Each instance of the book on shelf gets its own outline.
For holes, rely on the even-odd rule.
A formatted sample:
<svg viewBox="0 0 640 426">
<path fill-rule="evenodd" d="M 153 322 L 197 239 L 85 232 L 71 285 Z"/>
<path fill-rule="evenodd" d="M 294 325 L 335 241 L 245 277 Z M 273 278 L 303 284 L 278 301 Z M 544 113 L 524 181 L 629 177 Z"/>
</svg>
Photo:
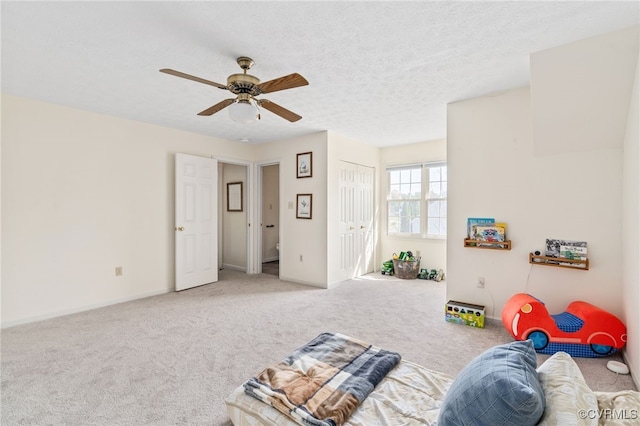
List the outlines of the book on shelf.
<svg viewBox="0 0 640 426">
<path fill-rule="evenodd" d="M 587 247 L 587 242 L 580 241 L 553 239 L 546 239 L 546 251 L 545 256 L 550 257 L 559 258 L 557 263 L 577 267 L 586 267 L 586 264 L 571 262 L 562 262 L 561 259 L 565 259 L 586 261 L 588 252 Z"/>
<path fill-rule="evenodd" d="M 560 245 L 560 258 L 563 258 L 577 260 L 587 260 L 587 248 L 585 244 L 585 246 L 565 245 Z"/>
<path fill-rule="evenodd" d="M 502 243 L 507 241 L 507 236 L 506 232 L 507 228 L 507 224 L 503 222 L 496 222 L 494 218 L 467 218 L 467 239 L 471 240 L 475 240 L 478 242 L 467 242 L 468 246 L 486 246 L 497 247 L 494 243 Z M 487 242 L 487 244 L 483 244 L 482 242 Z"/>
<path fill-rule="evenodd" d="M 467 223 L 467 239 L 478 239 L 476 235 L 476 226 L 481 225 L 487 226 L 491 226 L 495 224 L 495 218 L 468 218 Z"/>
<path fill-rule="evenodd" d="M 504 228 L 493 225 L 475 225 L 475 231 L 476 239 L 480 241 L 497 242 L 504 242 L 505 240 Z"/>
</svg>

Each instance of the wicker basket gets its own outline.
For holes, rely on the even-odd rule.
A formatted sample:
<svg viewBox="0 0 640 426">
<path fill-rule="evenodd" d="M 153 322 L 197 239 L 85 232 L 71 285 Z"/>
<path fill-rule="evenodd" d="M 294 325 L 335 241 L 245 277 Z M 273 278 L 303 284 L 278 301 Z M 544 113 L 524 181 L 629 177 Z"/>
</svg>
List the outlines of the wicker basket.
<svg viewBox="0 0 640 426">
<path fill-rule="evenodd" d="M 403 279 L 415 279 L 419 276 L 420 263 L 420 259 L 419 257 L 412 261 L 406 261 L 397 259 L 393 259 L 394 268 L 394 272 L 397 277 Z"/>
</svg>

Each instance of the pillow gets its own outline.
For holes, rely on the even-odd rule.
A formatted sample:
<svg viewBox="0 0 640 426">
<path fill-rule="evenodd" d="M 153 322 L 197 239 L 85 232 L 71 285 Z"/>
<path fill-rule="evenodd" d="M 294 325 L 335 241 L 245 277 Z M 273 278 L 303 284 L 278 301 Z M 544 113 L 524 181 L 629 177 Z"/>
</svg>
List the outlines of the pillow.
<svg viewBox="0 0 640 426">
<path fill-rule="evenodd" d="M 438 426 L 461 425 L 515 425 L 520 426 L 535 425 L 543 414 L 545 406 L 544 394 L 536 372 L 537 358 L 532 341 L 526 340 L 493 347 L 471 361 L 460 373 L 445 396 L 440 410 Z"/>
<path fill-rule="evenodd" d="M 546 407 L 539 425 L 598 425 L 598 402 L 596 394 L 588 387 L 579 368 L 570 355 L 564 352 L 556 352 L 538 368 L 539 379 L 546 398 Z"/>
</svg>

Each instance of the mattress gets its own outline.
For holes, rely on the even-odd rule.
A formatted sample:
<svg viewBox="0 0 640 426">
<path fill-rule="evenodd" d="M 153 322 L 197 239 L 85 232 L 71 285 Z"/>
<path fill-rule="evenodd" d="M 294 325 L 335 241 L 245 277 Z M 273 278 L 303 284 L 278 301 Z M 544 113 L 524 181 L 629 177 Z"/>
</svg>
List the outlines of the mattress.
<svg viewBox="0 0 640 426">
<path fill-rule="evenodd" d="M 408 426 L 417 425 L 436 425 L 440 404 L 446 392 L 453 382 L 453 378 L 443 373 L 428 369 L 412 362 L 402 360 L 367 397 L 345 424 L 353 426 L 369 426 L 373 424 L 393 426 L 400 424 Z M 246 394 L 243 385 L 239 385 L 225 401 L 229 417 L 235 426 L 275 425 L 298 426 L 294 421 L 270 406 Z"/>
</svg>

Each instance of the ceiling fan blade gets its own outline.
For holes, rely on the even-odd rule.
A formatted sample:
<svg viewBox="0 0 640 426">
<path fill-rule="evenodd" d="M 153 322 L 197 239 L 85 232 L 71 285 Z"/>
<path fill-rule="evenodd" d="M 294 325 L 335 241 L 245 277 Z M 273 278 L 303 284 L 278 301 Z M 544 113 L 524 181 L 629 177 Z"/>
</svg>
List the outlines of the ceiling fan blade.
<svg viewBox="0 0 640 426">
<path fill-rule="evenodd" d="M 295 122 L 301 119 L 302 117 L 290 111 L 271 101 L 264 99 L 257 101 L 260 106 L 281 117 L 291 122 Z"/>
<path fill-rule="evenodd" d="M 210 116 L 219 111 L 227 107 L 235 102 L 235 99 L 226 99 L 198 113 L 199 116 Z"/>
<path fill-rule="evenodd" d="M 227 90 L 227 87 L 224 85 L 198 77 L 170 69 L 160 69 L 159 71 L 164 73 L 183 78 L 187 79 L 201 83 L 213 86 L 218 88 Z"/>
<path fill-rule="evenodd" d="M 263 93 L 269 93 L 282 90 L 308 85 L 309 83 L 304 77 L 297 73 L 294 73 L 289 75 L 265 82 L 258 85 L 258 89 Z"/>
</svg>

